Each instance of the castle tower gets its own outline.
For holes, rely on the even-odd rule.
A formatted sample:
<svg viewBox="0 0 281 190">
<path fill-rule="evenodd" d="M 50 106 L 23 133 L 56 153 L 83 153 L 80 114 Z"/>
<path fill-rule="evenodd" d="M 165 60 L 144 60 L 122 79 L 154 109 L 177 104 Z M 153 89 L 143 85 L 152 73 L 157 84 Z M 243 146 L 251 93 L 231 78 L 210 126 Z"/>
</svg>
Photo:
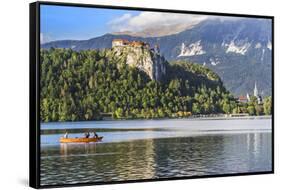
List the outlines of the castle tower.
<svg viewBox="0 0 281 190">
<path fill-rule="evenodd" d="M 253 96 L 258 97 L 258 91 L 257 86 L 255 81 L 254 94 L 255 95 Z"/>
</svg>

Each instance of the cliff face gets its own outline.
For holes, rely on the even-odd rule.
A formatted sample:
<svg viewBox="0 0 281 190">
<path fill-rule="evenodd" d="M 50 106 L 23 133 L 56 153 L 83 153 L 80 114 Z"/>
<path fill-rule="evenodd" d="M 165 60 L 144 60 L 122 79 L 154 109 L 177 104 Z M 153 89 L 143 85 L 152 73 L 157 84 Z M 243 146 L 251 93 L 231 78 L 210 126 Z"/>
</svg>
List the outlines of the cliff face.
<svg viewBox="0 0 281 190">
<path fill-rule="evenodd" d="M 166 73 L 166 67 L 167 63 L 165 59 L 160 55 L 158 51 L 149 49 L 144 47 L 139 47 L 121 46 L 117 46 L 112 48 L 112 50 L 115 56 L 125 58 L 127 64 L 131 66 L 136 67 L 141 70 L 145 72 L 152 80 L 155 80 L 160 81 Z"/>
</svg>

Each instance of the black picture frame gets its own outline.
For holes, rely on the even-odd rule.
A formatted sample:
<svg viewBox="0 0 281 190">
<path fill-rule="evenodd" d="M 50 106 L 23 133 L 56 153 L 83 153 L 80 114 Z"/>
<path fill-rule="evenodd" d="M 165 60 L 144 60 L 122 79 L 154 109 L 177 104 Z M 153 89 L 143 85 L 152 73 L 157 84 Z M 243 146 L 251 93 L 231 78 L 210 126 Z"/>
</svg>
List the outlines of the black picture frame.
<svg viewBox="0 0 281 190">
<path fill-rule="evenodd" d="M 144 182 L 157 181 L 176 180 L 200 178 L 210 178 L 217 177 L 238 176 L 253 175 L 266 174 L 270 174 L 274 173 L 274 16 L 257 15 L 239 14 L 227 13 L 209 12 L 193 11 L 181 10 L 159 9 L 153 8 L 131 7 L 120 6 L 98 5 L 73 3 L 51 2 L 43 2 L 39 1 L 29 4 L 29 14 L 30 16 L 29 21 L 30 33 L 29 31 L 30 55 L 30 66 L 29 95 L 29 122 L 30 126 L 29 131 L 29 168 L 29 186 L 35 188 L 50 188 L 61 187 L 84 186 L 93 185 L 116 184 L 129 183 Z M 53 5 L 60 6 L 79 7 L 98 8 L 113 9 L 130 10 L 149 11 L 158 12 L 179 13 L 201 15 L 225 16 L 255 18 L 263 18 L 270 19 L 272 24 L 272 71 L 272 143 L 272 169 L 271 171 L 228 174 L 212 175 L 202 176 L 180 177 L 136 180 L 122 181 L 82 183 L 62 185 L 47 185 L 41 186 L 40 183 L 40 110 L 40 63 L 40 5 Z"/>
</svg>

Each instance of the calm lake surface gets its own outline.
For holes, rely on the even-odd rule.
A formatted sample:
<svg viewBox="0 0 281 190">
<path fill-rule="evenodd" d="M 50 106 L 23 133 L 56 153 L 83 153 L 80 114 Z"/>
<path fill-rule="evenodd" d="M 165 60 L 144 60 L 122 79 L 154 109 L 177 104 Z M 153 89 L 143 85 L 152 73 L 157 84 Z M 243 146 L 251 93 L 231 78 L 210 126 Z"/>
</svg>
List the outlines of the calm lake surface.
<svg viewBox="0 0 281 190">
<path fill-rule="evenodd" d="M 169 119 L 165 120 L 145 120 L 78 122 L 50 123 L 41 123 L 41 185 L 51 185 L 130 180 L 166 178 L 173 177 L 194 176 L 251 172 L 268 171 L 272 171 L 271 123 L 271 119 L 246 119 L 224 120 L 201 120 L 179 119 Z M 104 136 L 103 141 L 98 143 L 80 144 L 60 144 L 58 139 L 62 136 L 61 132 L 65 130 L 72 131 L 70 137 L 80 137 L 86 129 L 90 131 L 96 130 L 100 136 Z M 45 135 L 46 130 L 49 134 Z"/>
</svg>

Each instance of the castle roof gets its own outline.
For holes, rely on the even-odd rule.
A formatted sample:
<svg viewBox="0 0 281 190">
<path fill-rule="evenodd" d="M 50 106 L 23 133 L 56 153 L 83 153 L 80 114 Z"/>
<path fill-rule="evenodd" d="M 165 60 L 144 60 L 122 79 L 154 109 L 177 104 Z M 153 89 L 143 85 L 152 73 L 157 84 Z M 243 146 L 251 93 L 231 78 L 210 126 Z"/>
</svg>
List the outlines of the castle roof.
<svg viewBox="0 0 281 190">
<path fill-rule="evenodd" d="M 244 101 L 248 100 L 246 96 L 239 96 L 238 100 L 240 101 Z"/>
<path fill-rule="evenodd" d="M 129 43 L 131 44 L 129 45 L 136 46 L 141 46 L 145 45 L 145 43 L 140 41 L 134 41 Z"/>
</svg>

